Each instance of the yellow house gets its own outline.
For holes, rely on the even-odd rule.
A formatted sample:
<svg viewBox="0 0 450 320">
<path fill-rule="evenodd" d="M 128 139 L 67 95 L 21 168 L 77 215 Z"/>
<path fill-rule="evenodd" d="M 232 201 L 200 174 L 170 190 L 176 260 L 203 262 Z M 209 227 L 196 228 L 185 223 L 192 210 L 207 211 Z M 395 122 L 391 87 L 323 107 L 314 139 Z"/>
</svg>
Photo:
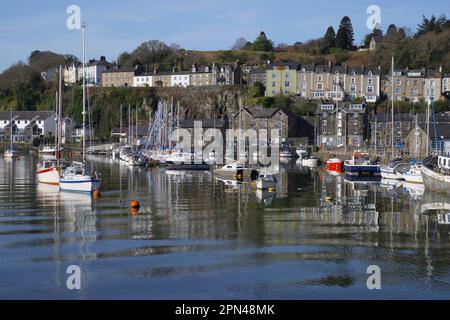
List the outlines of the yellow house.
<svg viewBox="0 0 450 320">
<path fill-rule="evenodd" d="M 266 96 L 285 95 L 296 95 L 297 91 L 297 76 L 298 64 L 289 62 L 275 62 L 268 65 L 266 72 Z"/>
</svg>

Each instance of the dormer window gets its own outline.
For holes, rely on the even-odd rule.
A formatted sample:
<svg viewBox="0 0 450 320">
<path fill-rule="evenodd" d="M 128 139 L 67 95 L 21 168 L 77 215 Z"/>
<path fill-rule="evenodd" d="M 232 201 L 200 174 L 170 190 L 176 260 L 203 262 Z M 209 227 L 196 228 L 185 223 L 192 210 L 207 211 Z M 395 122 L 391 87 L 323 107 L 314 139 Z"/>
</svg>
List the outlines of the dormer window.
<svg viewBox="0 0 450 320">
<path fill-rule="evenodd" d="M 368 76 L 372 76 L 372 71 L 369 71 L 368 74 Z"/>
</svg>

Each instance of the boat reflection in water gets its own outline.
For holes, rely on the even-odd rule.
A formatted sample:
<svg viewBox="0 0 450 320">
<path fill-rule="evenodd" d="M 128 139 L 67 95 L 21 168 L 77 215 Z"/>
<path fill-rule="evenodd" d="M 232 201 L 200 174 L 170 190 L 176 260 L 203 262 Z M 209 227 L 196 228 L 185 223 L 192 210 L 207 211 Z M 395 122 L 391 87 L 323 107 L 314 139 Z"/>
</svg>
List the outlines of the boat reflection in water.
<svg viewBox="0 0 450 320">
<path fill-rule="evenodd" d="M 222 299 L 373 298 L 377 293 L 366 288 L 368 264 L 378 265 L 383 271 L 383 288 L 376 297 L 389 299 L 410 298 L 449 298 L 450 268 L 448 260 L 449 229 L 449 199 L 426 192 L 416 199 L 404 187 L 368 179 L 348 180 L 344 174 L 332 175 L 320 168 L 313 170 L 297 167 L 294 161 L 279 168 L 275 192 L 260 192 L 249 183 L 216 179 L 213 172 L 170 171 L 163 168 L 151 168 L 147 170 L 128 169 L 117 163 L 98 162 L 104 182 L 101 197 L 96 199 L 88 195 L 58 192 L 50 186 L 37 185 L 35 168 L 37 161 L 28 155 L 11 165 L 0 158 L 0 238 L 1 271 L 9 275 L 1 279 L 0 297 L 15 298 L 157 299 L 214 298 Z M 76 294 L 66 288 L 66 267 L 77 264 L 82 270 L 82 290 Z M 130 200 L 139 200 L 141 207 L 136 213 L 130 210 Z"/>
</svg>

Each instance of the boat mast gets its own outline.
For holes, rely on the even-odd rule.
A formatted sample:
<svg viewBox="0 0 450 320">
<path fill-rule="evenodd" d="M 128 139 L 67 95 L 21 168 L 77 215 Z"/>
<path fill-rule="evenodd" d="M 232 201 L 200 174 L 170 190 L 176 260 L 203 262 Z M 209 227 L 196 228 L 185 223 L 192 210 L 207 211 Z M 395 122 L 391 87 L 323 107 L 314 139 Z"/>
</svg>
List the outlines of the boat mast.
<svg viewBox="0 0 450 320">
<path fill-rule="evenodd" d="M 82 57 L 83 79 L 82 83 L 83 87 L 82 89 L 83 93 L 83 113 L 82 111 L 83 119 L 83 135 L 82 139 L 83 149 L 83 156 L 82 160 L 83 164 L 83 171 L 85 170 L 84 166 L 86 158 L 86 151 L 85 153 L 86 145 L 86 84 L 85 80 L 86 76 L 85 63 L 86 54 L 85 41 L 85 32 L 86 24 L 82 24 Z"/>
<path fill-rule="evenodd" d="M 12 107 L 10 110 L 10 149 L 12 153 L 13 147 L 13 135 L 12 130 L 13 132 L 12 116 Z"/>
<path fill-rule="evenodd" d="M 62 125 L 61 121 L 62 117 L 62 68 L 60 65 L 59 70 L 59 91 L 58 96 L 59 100 L 58 101 L 57 122 L 57 143 L 55 153 L 57 160 L 57 165 L 59 168 L 60 162 L 61 141 L 62 137 Z"/>
<path fill-rule="evenodd" d="M 55 145 L 54 143 L 55 151 L 55 155 L 57 158 L 56 149 L 57 151 L 58 139 L 58 116 L 59 108 L 58 110 L 59 98 L 59 91 L 57 91 L 55 95 Z"/>
<path fill-rule="evenodd" d="M 391 109 L 391 119 L 392 123 L 391 132 L 391 157 L 393 160 L 394 156 L 394 56 L 392 56 L 391 75 L 391 84 L 392 82 L 391 89 L 392 104 Z"/>
<path fill-rule="evenodd" d="M 119 145 L 121 145 L 122 139 L 122 104 L 120 104 L 120 128 L 119 141 Z"/>
</svg>

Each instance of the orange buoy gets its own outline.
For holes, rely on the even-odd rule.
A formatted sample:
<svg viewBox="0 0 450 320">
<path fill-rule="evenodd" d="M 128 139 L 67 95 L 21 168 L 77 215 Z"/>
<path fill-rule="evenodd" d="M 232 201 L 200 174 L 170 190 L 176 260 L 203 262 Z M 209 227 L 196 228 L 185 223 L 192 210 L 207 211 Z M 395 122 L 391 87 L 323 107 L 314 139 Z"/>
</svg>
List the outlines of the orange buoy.
<svg viewBox="0 0 450 320">
<path fill-rule="evenodd" d="M 138 209 L 140 208 L 140 204 L 139 201 L 135 200 L 133 200 L 132 202 L 131 200 L 130 207 L 133 208 Z"/>
<path fill-rule="evenodd" d="M 101 195 L 100 191 L 97 189 L 93 191 L 93 197 L 95 198 L 99 198 Z"/>
</svg>

